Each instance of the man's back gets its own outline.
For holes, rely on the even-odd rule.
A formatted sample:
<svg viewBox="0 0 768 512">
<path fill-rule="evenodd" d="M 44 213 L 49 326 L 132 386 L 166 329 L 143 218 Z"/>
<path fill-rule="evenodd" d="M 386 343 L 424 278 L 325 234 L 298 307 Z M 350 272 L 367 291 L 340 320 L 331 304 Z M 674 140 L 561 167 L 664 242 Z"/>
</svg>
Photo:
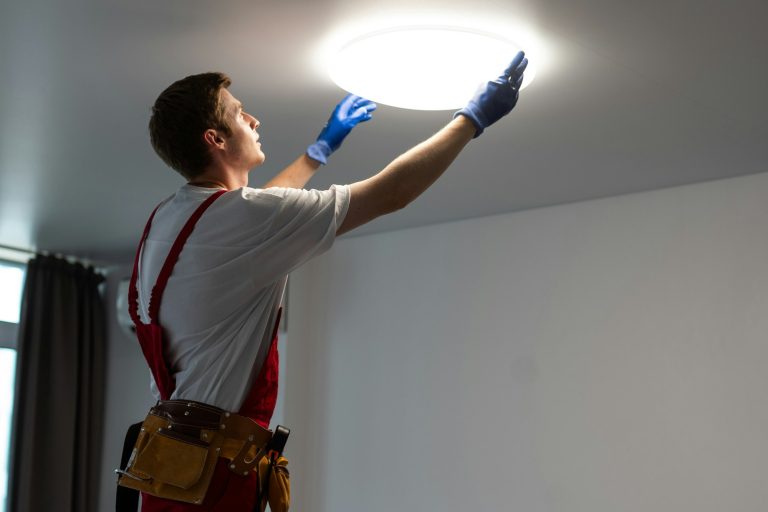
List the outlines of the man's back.
<svg viewBox="0 0 768 512">
<path fill-rule="evenodd" d="M 166 336 L 166 362 L 175 379 L 176 389 L 172 398 L 181 398 L 203 402 L 228 410 L 238 410 L 266 356 L 288 272 L 329 248 L 346 211 L 349 195 L 347 187 L 333 187 L 327 191 L 311 191 L 291 189 L 239 189 L 223 194 L 201 217 L 181 252 L 162 299 L 158 320 Z M 142 320 L 147 323 L 147 311 L 150 293 L 172 244 L 184 224 L 198 206 L 219 189 L 185 185 L 157 210 L 139 264 L 139 301 Z"/>
</svg>

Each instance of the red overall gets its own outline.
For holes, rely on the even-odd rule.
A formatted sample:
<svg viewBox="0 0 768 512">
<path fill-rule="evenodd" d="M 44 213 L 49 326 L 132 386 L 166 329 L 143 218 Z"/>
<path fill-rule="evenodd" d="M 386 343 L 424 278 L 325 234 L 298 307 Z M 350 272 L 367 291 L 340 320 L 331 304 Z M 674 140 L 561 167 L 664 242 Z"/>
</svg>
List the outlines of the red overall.
<svg viewBox="0 0 768 512">
<path fill-rule="evenodd" d="M 164 359 L 164 342 L 162 329 L 157 320 L 163 293 L 169 277 L 184 245 L 199 219 L 208 207 L 226 191 L 222 190 L 212 195 L 199 206 L 181 230 L 168 255 L 151 292 L 148 312 L 149 324 L 142 323 L 138 315 L 138 292 L 136 285 L 138 264 L 141 250 L 149 232 L 153 218 L 159 206 L 153 212 L 148 221 L 138 248 L 129 290 L 129 306 L 141 348 L 150 368 L 162 400 L 168 400 L 175 389 L 175 381 Z M 255 509 L 257 498 L 257 475 L 253 471 L 247 476 L 237 475 L 228 469 L 226 459 L 220 458 L 203 504 L 195 505 L 159 498 L 142 493 L 142 512 L 186 512 L 199 511 L 226 512 L 251 511 Z M 238 413 L 250 418 L 264 428 L 268 428 L 277 398 L 278 374 L 277 329 L 280 319 L 280 309 L 275 325 L 267 358 Z"/>
</svg>

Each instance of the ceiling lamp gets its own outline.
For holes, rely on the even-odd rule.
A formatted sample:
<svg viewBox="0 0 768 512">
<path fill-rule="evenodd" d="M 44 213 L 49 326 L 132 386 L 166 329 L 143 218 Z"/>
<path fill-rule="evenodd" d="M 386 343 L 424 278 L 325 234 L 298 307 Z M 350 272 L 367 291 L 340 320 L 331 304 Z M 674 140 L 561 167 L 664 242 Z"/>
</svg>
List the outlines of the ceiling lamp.
<svg viewBox="0 0 768 512">
<path fill-rule="evenodd" d="M 381 104 L 415 110 L 451 110 L 463 107 L 481 84 L 502 74 L 518 51 L 522 49 L 509 39 L 490 32 L 456 26 L 409 25 L 377 30 L 355 38 L 343 45 L 331 55 L 329 76 L 341 88 Z M 534 72 L 529 64 L 522 87 L 526 87 L 533 78 Z"/>
</svg>

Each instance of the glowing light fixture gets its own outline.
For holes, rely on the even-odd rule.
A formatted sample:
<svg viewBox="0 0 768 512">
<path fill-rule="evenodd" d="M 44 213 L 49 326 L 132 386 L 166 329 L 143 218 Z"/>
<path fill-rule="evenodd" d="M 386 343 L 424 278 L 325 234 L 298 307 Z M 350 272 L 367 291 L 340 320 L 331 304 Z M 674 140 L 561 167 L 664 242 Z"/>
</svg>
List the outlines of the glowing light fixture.
<svg viewBox="0 0 768 512">
<path fill-rule="evenodd" d="M 343 89 L 382 104 L 409 109 L 426 110 L 447 110 L 462 108 L 472 96 L 479 85 L 500 75 L 521 48 L 512 41 L 494 33 L 460 26 L 436 25 L 408 25 L 381 29 L 356 37 L 342 45 L 330 55 L 329 73 L 332 80 Z M 522 88 L 530 84 L 536 71 L 529 65 Z"/>
</svg>

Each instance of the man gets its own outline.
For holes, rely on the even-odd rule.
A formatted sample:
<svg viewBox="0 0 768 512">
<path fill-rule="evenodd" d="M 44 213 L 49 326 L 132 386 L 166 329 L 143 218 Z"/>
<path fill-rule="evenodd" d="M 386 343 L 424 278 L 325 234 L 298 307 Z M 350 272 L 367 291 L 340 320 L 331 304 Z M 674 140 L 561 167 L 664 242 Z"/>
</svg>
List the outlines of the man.
<svg viewBox="0 0 768 512">
<path fill-rule="evenodd" d="M 260 124 L 229 91 L 230 80 L 220 72 L 194 75 L 172 84 L 157 98 L 149 125 L 152 145 L 160 157 L 188 181 L 176 193 L 158 206 L 149 221 L 135 262 L 136 289 L 132 286 L 132 310 L 142 346 L 153 373 L 152 388 L 157 398 L 205 404 L 249 418 L 267 429 L 275 404 L 277 388 L 276 332 L 287 274 L 331 247 L 336 237 L 385 214 L 404 208 L 437 180 L 469 141 L 513 109 L 528 61 L 521 51 L 501 76 L 481 87 L 473 98 L 435 135 L 396 158 L 379 173 L 347 186 L 334 185 L 324 192 L 302 188 L 357 124 L 370 120 L 376 104 L 351 94 L 338 105 L 318 137 L 300 157 L 261 188 L 248 188 L 248 173 L 266 160 L 258 135 Z M 222 457 L 200 506 L 142 493 L 144 512 L 193 510 L 252 511 L 255 505 L 258 485 L 253 471 L 237 474 L 227 469 L 228 461 Z M 154 323 L 155 332 L 143 332 Z"/>
</svg>

